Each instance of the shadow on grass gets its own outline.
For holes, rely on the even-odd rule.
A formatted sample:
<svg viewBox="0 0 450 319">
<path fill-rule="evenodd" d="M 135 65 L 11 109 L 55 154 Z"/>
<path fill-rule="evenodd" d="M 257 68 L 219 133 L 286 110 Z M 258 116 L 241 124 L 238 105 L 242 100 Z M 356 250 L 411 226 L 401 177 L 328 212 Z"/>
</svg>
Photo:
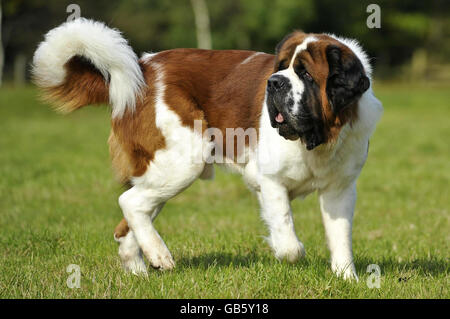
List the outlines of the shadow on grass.
<svg viewBox="0 0 450 319">
<path fill-rule="evenodd" d="M 178 264 L 184 267 L 188 267 L 205 269 L 216 266 L 221 267 L 248 267 L 255 264 L 271 264 L 275 261 L 273 259 L 255 252 L 251 252 L 246 254 L 238 254 L 218 252 L 214 252 L 192 257 L 183 256 L 180 260 Z"/>
<path fill-rule="evenodd" d="M 358 273 L 365 273 L 368 265 L 375 264 L 380 267 L 382 274 L 389 273 L 400 273 L 412 271 L 420 275 L 431 275 L 433 276 L 448 273 L 450 264 L 445 259 L 429 258 L 431 259 L 420 258 L 409 261 L 399 261 L 392 257 L 380 259 L 382 260 L 370 258 L 361 257 L 363 258 L 356 258 L 355 263 Z M 204 269 L 212 267 L 232 267 L 236 268 L 249 267 L 256 264 L 260 264 L 270 266 L 278 262 L 274 257 L 270 255 L 251 252 L 244 254 L 238 254 L 218 252 L 214 252 L 192 257 L 183 256 L 179 261 L 179 266 L 186 267 Z M 330 267 L 329 259 L 320 256 L 313 256 L 301 259 L 298 263 L 292 264 L 284 263 L 295 267 L 317 267 L 317 265 Z"/>
<path fill-rule="evenodd" d="M 238 254 L 218 252 L 212 252 L 214 253 L 209 253 L 192 257 L 182 256 L 177 265 L 184 267 L 204 269 L 214 267 L 221 267 L 219 268 L 227 267 L 242 268 L 254 266 L 256 264 L 268 266 L 272 266 L 280 262 L 272 255 L 253 252 L 251 252 L 244 254 Z M 293 267 L 310 267 L 314 266 L 316 261 L 311 260 L 307 258 L 302 258 L 296 263 L 292 264 L 285 261 L 280 263 Z M 324 259 L 323 263 L 328 263 Z"/>
<path fill-rule="evenodd" d="M 396 260 L 394 257 L 390 257 L 381 259 L 382 260 L 371 258 L 366 258 L 357 258 L 355 261 L 355 265 L 358 271 L 358 273 L 362 272 L 366 272 L 367 267 L 371 264 L 375 264 L 379 266 L 382 274 L 391 273 L 396 273 L 409 272 L 411 271 L 416 272 L 420 275 L 430 275 L 434 276 L 450 272 L 449 271 L 449 262 L 444 259 L 439 259 L 433 257 L 429 259 L 423 258 L 418 258 L 413 260 L 401 261 Z"/>
</svg>

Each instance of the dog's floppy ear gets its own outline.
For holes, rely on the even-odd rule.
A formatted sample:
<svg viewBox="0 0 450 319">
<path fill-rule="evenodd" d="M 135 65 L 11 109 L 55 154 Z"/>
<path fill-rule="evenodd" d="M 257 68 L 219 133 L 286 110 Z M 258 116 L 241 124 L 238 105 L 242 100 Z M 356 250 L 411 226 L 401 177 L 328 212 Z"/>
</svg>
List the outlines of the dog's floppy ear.
<svg viewBox="0 0 450 319">
<path fill-rule="evenodd" d="M 341 110 L 355 102 L 369 87 L 370 83 L 369 79 L 366 75 L 363 67 L 360 61 L 355 54 L 348 52 L 335 45 L 329 45 L 326 50 L 326 54 L 329 66 L 329 75 L 327 81 L 327 86 L 326 90 L 333 112 L 337 115 Z"/>
</svg>

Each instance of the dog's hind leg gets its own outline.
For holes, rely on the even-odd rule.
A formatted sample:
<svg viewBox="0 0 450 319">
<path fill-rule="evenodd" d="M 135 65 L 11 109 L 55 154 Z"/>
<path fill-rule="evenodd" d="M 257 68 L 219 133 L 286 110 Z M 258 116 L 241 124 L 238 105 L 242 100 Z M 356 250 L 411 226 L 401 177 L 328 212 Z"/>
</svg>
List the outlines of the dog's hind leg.
<svg viewBox="0 0 450 319">
<path fill-rule="evenodd" d="M 132 231 L 129 236 L 133 235 L 152 267 L 157 268 L 162 270 L 167 269 L 172 269 L 175 265 L 172 257 L 166 245 L 154 227 L 151 218 L 151 213 L 156 209 L 158 205 L 162 204 L 156 193 L 151 189 L 134 186 L 129 190 L 122 194 L 119 199 L 119 203 L 123 211 L 125 219 L 127 220 L 128 224 Z"/>
<path fill-rule="evenodd" d="M 198 164 L 192 169 L 183 172 L 179 170 L 180 166 L 170 166 L 170 171 L 151 174 L 152 168 L 149 169 L 151 175 L 144 177 L 141 183 L 137 184 L 120 196 L 119 203 L 130 228 L 132 230 L 138 244 L 152 267 L 163 270 L 171 269 L 176 265 L 166 245 L 154 227 L 152 221 L 151 215 L 162 204 L 189 186 L 201 174 L 204 164 L 200 165 Z"/>
<path fill-rule="evenodd" d="M 183 136 L 185 141 L 177 139 L 177 143 L 169 144 L 166 149 L 157 153 L 142 176 L 133 178 L 133 187 L 122 194 L 119 199 L 119 204 L 122 209 L 125 218 L 140 248 L 152 267 L 164 270 L 173 268 L 175 263 L 166 245 L 154 227 L 152 220 L 152 215 L 156 215 L 158 208 L 171 198 L 190 186 L 203 172 L 205 164 L 201 158 L 187 156 L 193 152 L 201 152 L 203 148 L 203 138 L 187 129 Z"/>
<path fill-rule="evenodd" d="M 136 275 L 146 275 L 147 271 L 145 263 L 142 254 L 142 252 L 136 240 L 133 232 L 130 230 L 123 236 L 119 237 L 115 237 L 115 239 L 119 244 L 119 254 L 123 267 L 126 272 L 130 272 Z"/>
<path fill-rule="evenodd" d="M 145 263 L 143 258 L 142 251 L 139 246 L 132 230 L 130 230 L 127 223 L 125 219 L 121 219 L 123 220 L 116 226 L 114 233 L 114 238 L 119 244 L 119 256 L 121 260 L 123 268 L 127 272 L 131 272 L 132 274 L 139 275 L 141 274 L 146 275 L 147 271 Z M 152 223 L 154 220 L 162 209 L 165 203 L 158 205 L 151 215 Z"/>
</svg>

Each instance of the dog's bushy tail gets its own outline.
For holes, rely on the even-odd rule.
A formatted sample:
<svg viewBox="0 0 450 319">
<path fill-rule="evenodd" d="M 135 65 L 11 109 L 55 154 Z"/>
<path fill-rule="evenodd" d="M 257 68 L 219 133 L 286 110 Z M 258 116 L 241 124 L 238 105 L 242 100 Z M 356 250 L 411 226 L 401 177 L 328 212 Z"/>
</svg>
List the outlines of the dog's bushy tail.
<svg viewBox="0 0 450 319">
<path fill-rule="evenodd" d="M 90 104 L 109 103 L 112 107 L 112 117 L 121 117 L 127 109 L 134 110 L 137 101 L 145 84 L 142 72 L 138 62 L 138 58 L 119 31 L 109 28 L 103 23 L 80 18 L 69 22 L 64 23 L 58 27 L 51 30 L 46 34 L 45 39 L 38 47 L 34 55 L 32 68 L 33 80 L 39 87 L 43 89 L 44 97 L 55 104 L 57 110 L 67 113 Z"/>
</svg>

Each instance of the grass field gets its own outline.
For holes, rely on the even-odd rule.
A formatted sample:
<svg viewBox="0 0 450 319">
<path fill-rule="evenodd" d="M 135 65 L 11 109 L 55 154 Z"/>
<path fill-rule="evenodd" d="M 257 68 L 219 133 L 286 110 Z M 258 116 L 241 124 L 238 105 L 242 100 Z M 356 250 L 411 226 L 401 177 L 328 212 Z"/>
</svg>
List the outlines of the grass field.
<svg viewBox="0 0 450 319">
<path fill-rule="evenodd" d="M 218 170 L 214 181 L 198 181 L 189 189 L 168 203 L 156 222 L 156 227 L 168 245 L 177 263 L 175 271 L 161 273 L 150 269 L 148 279 L 126 274 L 122 271 L 112 233 L 122 215 L 116 201 L 122 189 L 114 180 L 110 168 L 106 141 L 109 133 L 109 110 L 105 108 L 86 108 L 68 116 L 57 115 L 46 106 L 36 101 L 36 91 L 32 88 L 21 89 L 5 88 L 0 91 L 0 298 L 449 298 L 450 187 L 450 88 L 411 88 L 393 85 L 378 85 L 375 91 L 384 105 L 385 113 L 371 141 L 369 158 L 358 182 L 358 199 L 353 233 L 355 261 L 360 283 L 346 282 L 335 277 L 330 269 L 316 194 L 293 203 L 294 215 L 297 232 L 307 250 L 307 258 L 294 265 L 278 262 L 263 239 L 267 232 L 259 216 L 257 202 L 243 184 L 239 176 L 230 175 Z M 378 264 L 382 272 L 380 289 L 369 289 L 366 282 L 370 274 L 365 271 L 369 264 Z M 68 288 L 66 267 L 75 263 L 81 267 L 81 288 Z"/>
</svg>

